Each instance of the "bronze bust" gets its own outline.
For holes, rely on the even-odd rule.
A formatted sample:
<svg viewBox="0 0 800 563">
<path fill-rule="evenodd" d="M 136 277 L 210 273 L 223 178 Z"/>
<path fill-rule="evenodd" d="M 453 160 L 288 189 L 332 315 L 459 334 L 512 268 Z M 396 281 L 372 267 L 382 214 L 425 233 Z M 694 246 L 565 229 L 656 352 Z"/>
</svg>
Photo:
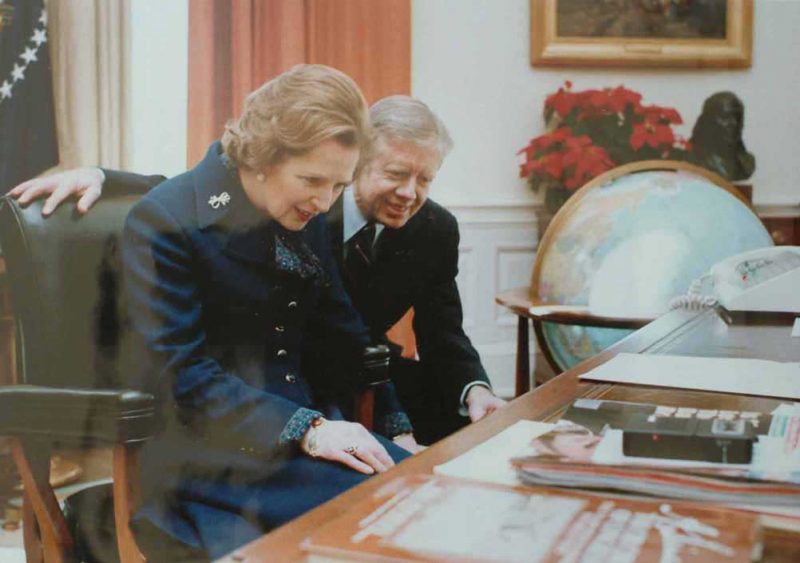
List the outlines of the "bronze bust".
<svg viewBox="0 0 800 563">
<path fill-rule="evenodd" d="M 714 94 L 705 100 L 701 114 L 694 126 L 691 138 L 691 150 L 689 156 L 690 161 L 717 173 L 731 181 L 748 179 L 755 169 L 755 156 L 746 150 L 742 138 L 744 107 L 740 99 L 733 92 L 720 92 Z"/>
</svg>

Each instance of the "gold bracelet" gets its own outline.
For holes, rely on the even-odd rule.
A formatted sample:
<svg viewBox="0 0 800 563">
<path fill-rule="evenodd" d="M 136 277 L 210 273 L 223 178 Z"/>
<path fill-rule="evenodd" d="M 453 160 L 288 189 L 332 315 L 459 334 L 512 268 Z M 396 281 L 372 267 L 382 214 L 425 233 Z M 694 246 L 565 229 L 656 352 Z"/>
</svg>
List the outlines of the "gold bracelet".
<svg viewBox="0 0 800 563">
<path fill-rule="evenodd" d="M 318 441 L 317 431 L 320 426 L 326 422 L 325 418 L 320 416 L 312 420 L 307 434 L 306 449 L 308 455 L 314 458 L 318 457 L 319 444 Z"/>
</svg>

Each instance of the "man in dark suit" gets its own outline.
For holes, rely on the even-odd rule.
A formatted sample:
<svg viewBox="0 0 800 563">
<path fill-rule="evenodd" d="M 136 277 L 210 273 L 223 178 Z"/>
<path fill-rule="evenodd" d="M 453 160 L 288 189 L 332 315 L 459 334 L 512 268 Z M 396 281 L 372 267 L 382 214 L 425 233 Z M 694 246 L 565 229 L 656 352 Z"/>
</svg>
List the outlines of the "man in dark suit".
<svg viewBox="0 0 800 563">
<path fill-rule="evenodd" d="M 370 116 L 377 138 L 356 181 L 334 205 L 327 217 L 335 256 L 339 259 L 345 287 L 376 339 L 381 336 L 410 309 L 414 310 L 413 324 L 418 356 L 416 361 L 401 360 L 394 363 L 392 377 L 402 404 L 410 416 L 418 441 L 429 443 L 447 435 L 471 421 L 478 420 L 503 405 L 504 401 L 494 396 L 479 357 L 462 328 L 462 309 L 456 281 L 459 237 L 458 225 L 452 214 L 427 197 L 437 171 L 452 146 L 452 141 L 442 121 L 421 101 L 405 96 L 392 96 L 379 101 L 370 108 Z"/>
<path fill-rule="evenodd" d="M 378 101 L 369 111 L 377 137 L 353 186 L 349 187 L 328 214 L 331 239 L 347 290 L 375 338 L 380 338 L 412 307 L 414 311 L 413 325 L 417 347 L 417 359 L 395 361 L 391 373 L 401 402 L 411 418 L 417 440 L 428 444 L 480 419 L 506 403 L 494 395 L 478 354 L 462 329 L 462 308 L 456 283 L 459 235 L 456 218 L 427 195 L 442 161 L 453 145 L 443 122 L 422 102 L 407 96 L 392 96 Z M 104 180 L 109 188 L 145 191 L 163 179 L 159 176 L 143 176 L 86 168 L 21 184 L 10 193 L 24 202 L 50 194 L 42 212 L 48 213 L 70 195 L 79 195 L 78 209 L 85 212 L 100 195 Z"/>
</svg>

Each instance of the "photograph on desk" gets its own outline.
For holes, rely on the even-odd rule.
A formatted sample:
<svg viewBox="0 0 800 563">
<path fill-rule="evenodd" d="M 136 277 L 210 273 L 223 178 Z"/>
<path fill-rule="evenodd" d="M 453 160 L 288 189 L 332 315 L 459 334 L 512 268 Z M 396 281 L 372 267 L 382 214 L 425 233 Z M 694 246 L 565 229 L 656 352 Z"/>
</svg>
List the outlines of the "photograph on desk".
<svg viewBox="0 0 800 563">
<path fill-rule="evenodd" d="M 744 512 L 698 505 L 585 494 L 580 492 L 502 486 L 437 476 L 413 475 L 393 480 L 337 518 L 311 535 L 303 547 L 311 554 L 310 561 L 429 561 L 464 562 L 487 561 L 548 563 L 582 561 L 642 562 L 646 561 L 679 562 L 751 561 L 758 559 L 761 548 L 761 530 L 756 516 Z"/>
<path fill-rule="evenodd" d="M 800 404 L 784 404 L 771 413 L 709 410 L 638 403 L 580 399 L 572 403 L 557 424 L 521 421 L 457 458 L 435 468 L 439 474 L 506 484 L 521 484 L 616 491 L 631 494 L 723 503 L 800 519 Z"/>
<path fill-rule="evenodd" d="M 573 403 L 552 430 L 530 440 L 530 454 L 512 460 L 520 482 L 531 485 L 544 485 L 618 491 L 662 497 L 772 508 L 777 512 L 800 517 L 800 444 L 800 405 L 783 405 L 772 413 L 710 410 L 610 401 L 580 399 Z"/>
</svg>

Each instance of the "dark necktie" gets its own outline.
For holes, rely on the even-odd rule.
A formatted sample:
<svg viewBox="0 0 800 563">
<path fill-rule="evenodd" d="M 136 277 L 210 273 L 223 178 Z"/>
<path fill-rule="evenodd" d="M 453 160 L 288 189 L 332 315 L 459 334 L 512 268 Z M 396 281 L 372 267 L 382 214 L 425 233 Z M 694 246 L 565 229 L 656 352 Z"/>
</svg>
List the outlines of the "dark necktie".
<svg viewBox="0 0 800 563">
<path fill-rule="evenodd" d="M 373 245 L 376 228 L 374 222 L 369 222 L 344 244 L 344 268 L 346 288 L 351 296 L 356 301 L 355 297 L 363 292 L 368 284 L 370 267 L 373 261 Z"/>
</svg>

